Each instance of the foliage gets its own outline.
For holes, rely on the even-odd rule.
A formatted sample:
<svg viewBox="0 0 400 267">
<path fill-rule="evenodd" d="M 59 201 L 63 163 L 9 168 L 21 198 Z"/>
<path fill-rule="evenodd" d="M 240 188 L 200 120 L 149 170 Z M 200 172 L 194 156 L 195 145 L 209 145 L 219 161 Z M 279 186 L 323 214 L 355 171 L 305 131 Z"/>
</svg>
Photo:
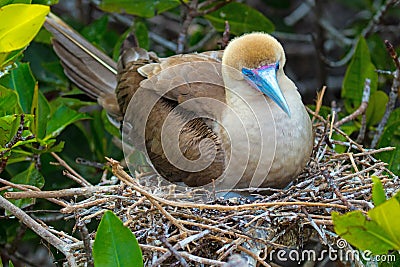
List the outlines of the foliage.
<svg viewBox="0 0 400 267">
<path fill-rule="evenodd" d="M 332 218 L 334 223 L 335 231 L 342 237 L 346 239 L 349 243 L 362 250 L 368 250 L 376 255 L 381 254 L 386 254 L 390 250 L 400 250 L 400 226 L 397 220 L 400 216 L 400 192 L 395 196 L 387 200 L 380 179 L 373 175 L 374 188 L 373 186 L 373 200 L 376 206 L 368 212 L 368 218 L 364 216 L 361 211 L 352 211 L 342 215 L 336 212 L 332 212 Z"/>
<path fill-rule="evenodd" d="M 93 255 L 95 266 L 127 266 L 138 267 L 143 266 L 142 255 L 140 248 L 135 236 L 128 228 L 124 226 L 122 222 L 115 214 L 110 211 L 106 211 L 103 216 L 98 228 L 93 248 Z"/>
</svg>

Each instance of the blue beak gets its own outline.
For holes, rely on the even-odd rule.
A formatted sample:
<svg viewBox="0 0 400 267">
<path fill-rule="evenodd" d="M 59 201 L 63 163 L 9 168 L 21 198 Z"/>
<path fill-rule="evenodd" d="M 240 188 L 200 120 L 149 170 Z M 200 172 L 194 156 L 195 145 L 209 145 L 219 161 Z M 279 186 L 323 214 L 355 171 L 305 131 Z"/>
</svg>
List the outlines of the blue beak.
<svg viewBox="0 0 400 267">
<path fill-rule="evenodd" d="M 279 69 L 279 65 L 277 62 L 276 64 L 272 64 L 261 67 L 256 69 L 250 69 L 242 68 L 242 72 L 246 78 L 249 83 L 254 87 L 263 93 L 271 99 L 291 118 L 291 114 L 286 100 L 278 84 L 276 74 L 278 67 Z"/>
</svg>

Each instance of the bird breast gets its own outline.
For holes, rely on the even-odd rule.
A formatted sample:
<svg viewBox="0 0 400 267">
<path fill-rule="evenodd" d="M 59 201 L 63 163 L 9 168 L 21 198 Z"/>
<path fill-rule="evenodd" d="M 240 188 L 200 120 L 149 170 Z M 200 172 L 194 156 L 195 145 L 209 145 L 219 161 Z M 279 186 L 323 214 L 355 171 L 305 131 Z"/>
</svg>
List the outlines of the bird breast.
<svg viewBox="0 0 400 267">
<path fill-rule="evenodd" d="M 310 156 L 313 144 L 311 123 L 295 85 L 285 75 L 282 75 L 277 79 L 292 112 L 291 118 L 270 99 L 249 85 L 246 81 L 234 79 L 224 76 L 226 87 L 226 97 L 227 107 L 224 111 L 222 118 L 222 124 L 224 128 L 221 132 L 223 146 L 226 153 L 226 167 L 220 187 L 232 186 L 240 188 L 249 187 L 266 187 L 281 188 L 289 184 L 304 167 Z"/>
</svg>

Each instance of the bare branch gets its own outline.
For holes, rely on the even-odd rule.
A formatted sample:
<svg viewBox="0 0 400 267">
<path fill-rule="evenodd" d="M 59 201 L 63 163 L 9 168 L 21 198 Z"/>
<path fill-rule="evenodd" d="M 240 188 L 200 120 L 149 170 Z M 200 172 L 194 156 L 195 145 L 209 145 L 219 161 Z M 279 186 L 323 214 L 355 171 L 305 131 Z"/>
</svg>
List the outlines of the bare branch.
<svg viewBox="0 0 400 267">
<path fill-rule="evenodd" d="M 395 71 L 390 93 L 389 94 L 389 100 L 386 106 L 386 109 L 383 117 L 377 128 L 376 132 L 374 136 L 371 144 L 371 148 L 375 148 L 383 133 L 383 131 L 389 119 L 390 115 L 394 109 L 398 96 L 400 85 L 400 64 L 398 56 L 391 43 L 386 39 L 385 44 L 387 49 L 396 66 L 396 70 Z"/>
<path fill-rule="evenodd" d="M 371 80 L 370 79 L 366 79 L 365 81 L 361 105 L 351 114 L 345 117 L 339 121 L 335 123 L 334 127 L 338 127 L 348 122 L 353 120 L 359 116 L 365 113 L 367 109 L 369 101 L 370 95 L 370 84 Z"/>
</svg>

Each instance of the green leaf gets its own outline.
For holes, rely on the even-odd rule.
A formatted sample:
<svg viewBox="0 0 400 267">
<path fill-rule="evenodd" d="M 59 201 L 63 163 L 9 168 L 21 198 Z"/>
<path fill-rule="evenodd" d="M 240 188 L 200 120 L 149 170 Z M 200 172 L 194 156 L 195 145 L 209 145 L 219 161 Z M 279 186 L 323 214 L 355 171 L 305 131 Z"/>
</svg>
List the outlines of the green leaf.
<svg viewBox="0 0 400 267">
<path fill-rule="evenodd" d="M 102 17 L 96 20 L 92 23 L 84 28 L 81 32 L 82 35 L 89 41 L 93 43 L 99 44 L 100 43 L 103 36 L 107 33 L 108 17 L 109 16 L 102 16 Z"/>
<path fill-rule="evenodd" d="M 395 108 L 397 109 L 394 109 L 392 113 L 391 113 L 387 122 L 386 127 L 391 126 L 391 125 L 396 123 L 400 123 L 400 108 Z"/>
<path fill-rule="evenodd" d="M 13 68 L 12 64 L 20 59 L 23 55 L 23 53 L 24 49 L 18 49 L 20 50 L 15 50 L 10 52 L 2 53 L 0 53 L 0 70 L 4 73 L 0 73 L 0 78 L 6 74 L 7 74 L 9 69 Z"/>
<path fill-rule="evenodd" d="M 267 18 L 263 14 L 247 5 L 241 3 L 233 2 L 205 16 L 205 18 L 209 20 L 216 30 L 222 32 L 225 30 L 225 21 L 228 21 L 230 26 L 230 32 L 236 35 L 240 35 L 247 32 L 257 31 L 268 32 L 272 32 L 275 28 L 273 23 Z"/>
<path fill-rule="evenodd" d="M 400 225 L 398 220 L 400 217 L 400 203 L 394 198 L 392 198 L 377 206 L 369 211 L 368 214 L 371 219 L 378 223 L 381 228 L 390 236 L 390 240 L 393 245 L 392 249 L 400 250 Z"/>
<path fill-rule="evenodd" d="M 12 4 L 2 7 L 0 10 L 0 21 L 2 22 L 2 26 L 0 29 L 0 52 L 9 52 L 23 48 L 28 45 L 38 32 L 43 24 L 46 16 L 50 10 L 48 6 L 41 5 L 19 4 Z"/>
<path fill-rule="evenodd" d="M 33 3 L 36 4 L 51 5 L 57 4 L 60 1 L 58 0 L 33 0 Z"/>
<path fill-rule="evenodd" d="M 155 0 L 151 1 L 143 0 L 102 0 L 99 6 L 102 9 L 106 11 L 111 12 L 126 13 L 139 16 L 141 17 L 150 18 L 156 15 L 178 6 L 180 5 L 180 0 Z"/>
<path fill-rule="evenodd" d="M 94 262 L 96 267 L 106 267 L 110 266 L 129 267 L 127 266 L 138 267 L 143 266 L 142 254 L 135 236 L 127 227 L 125 227 L 120 219 L 110 211 L 106 211 L 99 225 L 93 247 L 93 254 Z"/>
<path fill-rule="evenodd" d="M 50 112 L 50 108 L 49 104 L 47 100 L 41 92 L 40 93 L 38 87 L 37 82 L 34 91 L 34 96 L 33 98 L 31 114 L 35 115 L 34 116 L 34 120 L 32 126 L 31 125 L 32 132 L 38 139 L 42 139 L 45 137 L 46 133 L 46 128 Z"/>
<path fill-rule="evenodd" d="M 19 3 L 26 4 L 31 4 L 31 0 L 0 0 L 0 7 L 7 5 Z"/>
<path fill-rule="evenodd" d="M 31 112 L 34 90 L 36 82 L 33 76 L 28 63 L 20 63 L 17 68 L 10 71 L 10 74 L 5 76 L 0 79 L 0 84 L 5 87 L 13 89 L 17 91 L 19 99 L 20 104 L 24 113 L 29 113 Z"/>
<path fill-rule="evenodd" d="M 16 115 L 8 115 L 6 116 L 0 117 L 0 148 L 2 147 L 10 141 L 14 136 L 17 132 L 18 128 L 20 124 L 20 116 Z"/>
<path fill-rule="evenodd" d="M 149 49 L 149 41 L 148 30 L 146 24 L 140 21 L 136 21 L 134 26 L 135 28 L 135 36 L 136 36 L 140 47 L 147 50 Z"/>
<path fill-rule="evenodd" d="M 67 107 L 63 105 L 58 108 L 50 118 L 47 125 L 46 136 L 45 140 L 46 139 L 58 136 L 63 129 L 69 125 L 79 120 L 85 119 L 89 119 L 91 117 L 83 113 L 78 112 Z"/>
<path fill-rule="evenodd" d="M 389 99 L 387 94 L 383 91 L 377 90 L 376 92 L 371 95 L 369 103 L 366 112 L 367 126 L 372 126 L 378 124 L 382 119 L 384 115 L 386 105 Z"/>
<path fill-rule="evenodd" d="M 45 180 L 41 173 L 35 168 L 35 164 L 33 163 L 32 163 L 27 170 L 24 171 L 14 176 L 10 181 L 17 184 L 31 185 L 39 188 L 43 188 Z M 34 199 L 19 199 L 17 200 L 9 200 L 15 205 L 21 208 L 23 208 L 34 203 Z M 12 189 L 12 191 L 21 191 L 17 189 L 16 189 Z"/>
<path fill-rule="evenodd" d="M 371 59 L 374 65 L 379 69 L 391 69 L 393 66 L 393 60 L 392 60 L 387 52 L 386 47 L 383 40 L 377 33 L 370 35 L 367 39 L 368 46 L 371 53 Z"/>
<path fill-rule="evenodd" d="M 114 125 L 112 124 L 111 123 L 107 116 L 107 112 L 103 109 L 101 113 L 101 116 L 103 123 L 104 128 L 113 136 L 115 136 L 121 138 L 121 133 L 119 129 Z"/>
<path fill-rule="evenodd" d="M 383 186 L 380 179 L 377 176 L 373 176 L 371 177 L 373 182 L 372 195 L 373 201 L 375 206 L 377 206 L 385 202 L 386 201 L 386 197 Z"/>
<path fill-rule="evenodd" d="M 19 104 L 18 97 L 18 96 L 14 90 L 8 89 L 0 85 L 0 116 L 15 114 L 21 113 L 22 109 Z"/>
<path fill-rule="evenodd" d="M 343 82 L 341 95 L 345 101 L 345 105 L 346 109 L 349 113 L 355 110 L 361 104 L 363 91 L 366 78 L 368 78 L 371 80 L 370 85 L 370 95 L 373 95 L 377 89 L 378 79 L 378 75 L 375 71 L 375 66 L 372 64 L 368 47 L 364 38 L 360 37 L 358 41 L 356 49 L 352 59 L 346 71 L 345 76 Z"/>
<path fill-rule="evenodd" d="M 334 225 L 334 229 L 336 233 L 346 240 L 352 245 L 362 250 L 370 250 L 374 254 L 386 254 L 388 250 L 390 250 L 394 248 L 389 235 L 385 232 L 383 228 L 378 225 L 375 221 L 369 220 L 363 215 L 361 211 L 352 211 L 342 215 L 336 212 L 332 212 L 332 217 Z"/>
<path fill-rule="evenodd" d="M 378 148 L 387 147 L 389 146 L 396 147 L 396 149 L 392 151 L 388 151 L 377 154 L 377 157 L 384 162 L 388 164 L 388 168 L 397 175 L 400 175 L 400 121 L 394 121 L 396 122 L 391 121 L 390 125 L 386 127 L 382 135 L 378 144 Z"/>
<path fill-rule="evenodd" d="M 24 61 L 30 62 L 30 66 L 32 70 L 34 76 L 39 82 L 41 92 L 57 91 L 59 93 L 60 90 L 67 88 L 68 84 L 67 78 L 65 76 L 64 71 L 60 63 L 60 60 L 50 48 L 49 46 L 42 43 L 38 43 L 35 41 L 30 44 L 30 45 L 24 53 Z"/>
</svg>

